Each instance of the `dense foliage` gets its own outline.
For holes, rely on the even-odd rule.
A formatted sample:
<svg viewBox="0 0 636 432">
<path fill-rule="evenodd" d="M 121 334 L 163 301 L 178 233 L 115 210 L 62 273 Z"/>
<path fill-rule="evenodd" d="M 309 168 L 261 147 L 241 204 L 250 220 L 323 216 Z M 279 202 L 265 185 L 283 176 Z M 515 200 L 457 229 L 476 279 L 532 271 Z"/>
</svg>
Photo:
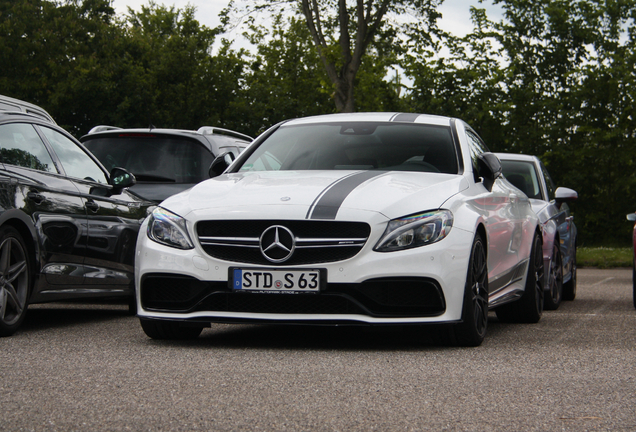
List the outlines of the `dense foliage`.
<svg viewBox="0 0 636 432">
<path fill-rule="evenodd" d="M 471 9 L 475 30 L 463 37 L 444 33 L 435 26 L 437 0 L 412 2 L 368 0 L 369 12 L 383 12 L 386 18 L 377 22 L 366 16 L 374 32 L 360 28 L 365 18 L 356 7 L 332 8 L 349 3 L 332 0 L 298 0 L 246 2 L 251 5 L 280 6 L 276 9 L 252 9 L 252 13 L 270 14 L 266 20 L 249 19 L 242 24 L 253 50 L 235 49 L 223 28 L 210 29 L 197 23 L 194 8 L 175 9 L 150 2 L 139 10 L 117 17 L 109 0 L 0 0 L 0 93 L 25 100 L 45 107 L 61 125 L 79 137 L 96 124 L 193 128 L 208 124 L 231 128 L 254 136 L 282 119 L 343 110 L 340 85 L 335 79 L 356 51 L 357 36 L 367 37 L 353 77 L 353 109 L 360 111 L 406 111 L 457 116 L 467 121 L 483 136 L 492 150 L 536 154 L 546 163 L 557 184 L 578 190 L 580 199 L 573 207 L 582 245 L 629 244 L 631 225 L 625 221 L 625 214 L 636 211 L 636 182 L 634 163 L 636 152 L 636 0 L 494 0 L 505 11 L 502 22 L 491 22 L 483 9 Z M 397 17 L 400 12 L 416 6 L 425 18 L 427 31 Z M 318 47 L 315 26 L 309 25 L 306 5 L 321 11 L 320 22 L 325 25 Z M 227 24 L 238 5 L 231 5 L 224 15 Z M 344 49 L 343 34 L 346 28 L 350 50 Z"/>
</svg>

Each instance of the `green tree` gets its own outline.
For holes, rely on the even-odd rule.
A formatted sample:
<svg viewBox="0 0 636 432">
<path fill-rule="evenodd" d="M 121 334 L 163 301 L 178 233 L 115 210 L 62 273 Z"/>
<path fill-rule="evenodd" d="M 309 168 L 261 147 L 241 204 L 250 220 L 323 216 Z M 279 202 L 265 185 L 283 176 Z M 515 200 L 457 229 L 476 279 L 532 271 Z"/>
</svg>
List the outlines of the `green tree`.
<svg viewBox="0 0 636 432">
<path fill-rule="evenodd" d="M 254 2 L 242 2 L 247 5 L 237 9 L 232 1 L 224 13 L 226 25 L 230 22 L 230 13 L 235 12 L 242 16 L 255 14 L 266 9 L 283 10 L 291 14 L 296 13 L 302 16 L 311 36 L 311 40 L 325 72 L 333 87 L 333 98 L 337 112 L 354 112 L 358 107 L 356 100 L 356 89 L 358 74 L 371 48 L 383 46 L 383 52 L 392 52 L 390 59 L 394 60 L 402 53 L 407 39 L 414 38 L 420 43 L 425 42 L 430 34 L 437 31 L 436 22 L 439 15 L 436 9 L 442 0 L 358 0 L 354 3 L 346 0 L 261 0 Z M 388 19 L 399 15 L 400 19 Z M 377 60 L 382 52 L 378 51 Z"/>
</svg>

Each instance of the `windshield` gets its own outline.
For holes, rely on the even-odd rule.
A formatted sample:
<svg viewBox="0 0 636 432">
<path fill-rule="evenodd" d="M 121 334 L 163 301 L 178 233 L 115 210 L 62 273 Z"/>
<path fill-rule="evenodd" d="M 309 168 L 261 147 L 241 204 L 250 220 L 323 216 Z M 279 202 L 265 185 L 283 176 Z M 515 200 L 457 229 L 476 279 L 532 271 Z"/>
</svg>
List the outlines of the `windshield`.
<svg viewBox="0 0 636 432">
<path fill-rule="evenodd" d="M 449 127 L 443 126 L 366 122 L 358 122 L 344 123 L 333 123 L 289 126 L 283 125 L 262 143 L 240 167 L 238 171 L 305 170 L 389 170 L 448 173 L 458 174 L 457 156 Z"/>
<path fill-rule="evenodd" d="M 534 164 L 531 162 L 517 161 L 501 160 L 502 170 L 504 175 L 509 182 L 526 194 L 529 198 L 542 199 L 537 175 Z"/>
<path fill-rule="evenodd" d="M 117 136 L 89 139 L 83 143 L 100 161 L 109 171 L 115 167 L 122 167 L 133 173 L 139 182 L 196 183 L 209 178 L 208 173 L 209 166 L 213 160 L 213 155 L 202 145 L 195 141 L 172 137 L 159 136 L 152 134 L 122 134 Z"/>
</svg>

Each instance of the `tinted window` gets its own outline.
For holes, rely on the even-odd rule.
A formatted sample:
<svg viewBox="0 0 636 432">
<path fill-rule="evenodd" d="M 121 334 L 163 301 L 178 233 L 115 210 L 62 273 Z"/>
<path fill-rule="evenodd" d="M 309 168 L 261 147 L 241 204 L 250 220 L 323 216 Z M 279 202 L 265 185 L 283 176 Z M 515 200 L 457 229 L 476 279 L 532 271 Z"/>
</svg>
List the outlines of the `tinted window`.
<svg viewBox="0 0 636 432">
<path fill-rule="evenodd" d="M 74 142 L 64 135 L 50 128 L 40 127 L 58 157 L 67 175 L 72 177 L 89 180 L 105 184 L 107 183 L 107 179 L 101 168 Z"/>
<path fill-rule="evenodd" d="M 32 125 L 24 123 L 10 124 L 0 125 L 0 157 L 3 163 L 13 165 L 49 172 L 57 172 L 55 166 L 47 149 Z"/>
<path fill-rule="evenodd" d="M 555 191 L 556 187 L 547 170 L 543 164 L 544 163 L 540 163 L 540 166 L 544 176 L 546 184 L 548 196 L 548 200 L 552 200 L 555 199 Z"/>
<path fill-rule="evenodd" d="M 467 130 L 466 133 L 468 140 L 469 147 L 470 151 L 470 155 L 472 160 L 473 170 L 474 177 L 476 182 L 480 180 L 478 174 L 479 172 L 478 161 L 477 157 L 481 154 L 489 151 L 488 149 L 479 136 L 471 130 Z"/>
<path fill-rule="evenodd" d="M 502 167 L 504 176 L 508 179 L 508 181 L 523 192 L 530 198 L 542 199 L 537 173 L 534 164 L 530 162 L 516 161 L 501 160 Z"/>
<path fill-rule="evenodd" d="M 365 170 L 369 169 L 432 172 L 457 174 L 458 170 L 457 158 L 449 127 L 412 124 L 369 123 L 329 123 L 292 126 L 283 126 L 275 132 L 255 150 L 240 168 L 240 171 L 292 170 Z"/>
<path fill-rule="evenodd" d="M 121 167 L 127 169 L 135 175 L 138 181 L 151 181 L 185 183 L 196 183 L 208 178 L 208 169 L 214 157 L 204 146 L 195 141 L 170 137 L 157 136 L 152 134 L 121 134 L 124 136 L 118 136 L 88 139 L 83 143 L 102 163 L 109 171 L 115 167 Z"/>
</svg>

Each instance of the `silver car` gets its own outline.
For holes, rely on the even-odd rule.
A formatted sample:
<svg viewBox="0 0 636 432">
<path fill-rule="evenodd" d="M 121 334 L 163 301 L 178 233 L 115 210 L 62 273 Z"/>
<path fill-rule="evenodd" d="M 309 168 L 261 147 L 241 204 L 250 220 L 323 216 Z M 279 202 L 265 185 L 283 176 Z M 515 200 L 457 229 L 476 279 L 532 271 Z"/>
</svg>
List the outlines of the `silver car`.
<svg viewBox="0 0 636 432">
<path fill-rule="evenodd" d="M 544 267 L 550 271 L 545 272 L 545 283 L 544 308 L 550 310 L 554 310 L 558 308 L 562 300 L 574 300 L 576 293 L 576 260 L 577 230 L 567 203 L 578 199 L 577 191 L 564 187 L 556 188 L 547 170 L 538 157 L 528 155 L 496 153 L 502 164 L 503 173 L 507 180 L 529 197 L 533 209 L 538 216 L 542 227 L 543 239 Z"/>
</svg>

